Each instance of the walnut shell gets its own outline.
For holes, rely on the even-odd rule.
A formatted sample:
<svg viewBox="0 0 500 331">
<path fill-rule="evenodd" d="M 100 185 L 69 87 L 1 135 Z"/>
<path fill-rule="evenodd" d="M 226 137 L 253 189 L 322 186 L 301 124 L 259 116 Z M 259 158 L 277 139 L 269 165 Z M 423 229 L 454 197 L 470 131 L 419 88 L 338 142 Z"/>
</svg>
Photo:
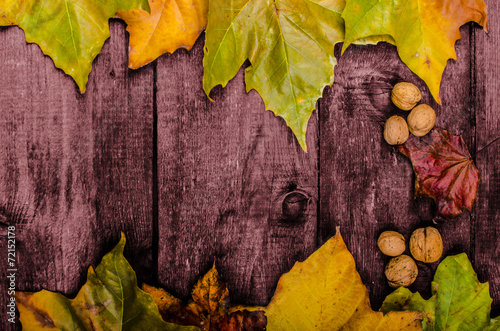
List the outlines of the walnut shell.
<svg viewBox="0 0 500 331">
<path fill-rule="evenodd" d="M 391 95 L 391 99 L 394 104 L 399 108 L 403 110 L 410 110 L 422 99 L 422 95 L 419 89 L 414 84 L 406 82 L 400 82 L 395 85 L 392 91 Z"/>
<path fill-rule="evenodd" d="M 407 118 L 407 121 L 410 132 L 414 135 L 420 137 L 425 135 L 434 127 L 436 118 L 436 114 L 433 108 L 428 105 L 424 104 L 420 104 L 411 111 Z"/>
<path fill-rule="evenodd" d="M 420 228 L 414 231 L 411 236 L 410 241 L 410 251 L 413 257 L 417 260 L 422 262 L 429 263 L 436 262 L 441 257 L 443 250 L 443 244 L 442 239 L 438 230 L 433 227 L 427 227 L 425 228 Z"/>
<path fill-rule="evenodd" d="M 386 122 L 384 126 L 384 138 L 388 144 L 393 145 L 398 145 L 403 144 L 407 140 L 409 136 L 409 132 L 407 123 L 402 117 L 398 116 L 391 116 Z"/>
<path fill-rule="evenodd" d="M 389 284 L 392 288 L 397 288 L 401 286 L 406 287 L 410 285 L 414 282 L 417 277 L 418 273 L 418 268 L 414 260 L 410 256 L 406 255 L 401 255 L 391 259 L 387 265 L 385 269 L 385 274 Z"/>
<path fill-rule="evenodd" d="M 406 249 L 405 245 L 405 241 L 404 237 L 400 233 L 393 231 L 385 231 L 380 235 L 378 239 L 377 244 L 382 253 L 389 256 L 397 256 L 402 254 Z"/>
</svg>

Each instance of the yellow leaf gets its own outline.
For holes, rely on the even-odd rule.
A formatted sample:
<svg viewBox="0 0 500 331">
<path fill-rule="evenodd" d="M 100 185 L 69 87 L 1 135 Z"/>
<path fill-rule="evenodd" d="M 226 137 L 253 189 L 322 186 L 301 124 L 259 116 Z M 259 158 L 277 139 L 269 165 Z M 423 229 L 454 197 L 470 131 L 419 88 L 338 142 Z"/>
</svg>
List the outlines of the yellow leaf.
<svg viewBox="0 0 500 331">
<path fill-rule="evenodd" d="M 208 0 L 149 0 L 151 14 L 141 9 L 133 9 L 129 11 L 119 11 L 116 15 L 127 23 L 127 30 L 130 34 L 129 49 L 129 68 L 136 69 L 145 65 L 167 52 L 172 53 L 179 48 L 191 49 L 200 34 L 206 26 L 208 9 Z"/>
<path fill-rule="evenodd" d="M 370 308 L 367 290 L 356 270 L 354 261 L 337 228 L 337 235 L 328 241 L 305 261 L 296 263 L 289 273 L 283 275 L 280 279 L 275 293 L 270 303 L 265 309 L 268 323 L 267 330 L 383 330 L 421 330 L 422 315 L 418 312 L 403 312 L 384 315 L 380 312 L 375 312 Z"/>
<path fill-rule="evenodd" d="M 439 91 L 443 73 L 449 59 L 458 59 L 454 47 L 457 40 L 461 38 L 460 27 L 467 22 L 474 21 L 487 29 L 487 7 L 483 0 L 372 0 L 346 0 L 346 5 L 341 17 L 345 20 L 345 38 L 342 53 L 351 44 L 360 39 L 383 35 L 389 36 L 390 42 L 396 45 L 402 61 L 427 84 L 431 93 L 438 103 L 441 103 L 439 96 Z"/>
</svg>

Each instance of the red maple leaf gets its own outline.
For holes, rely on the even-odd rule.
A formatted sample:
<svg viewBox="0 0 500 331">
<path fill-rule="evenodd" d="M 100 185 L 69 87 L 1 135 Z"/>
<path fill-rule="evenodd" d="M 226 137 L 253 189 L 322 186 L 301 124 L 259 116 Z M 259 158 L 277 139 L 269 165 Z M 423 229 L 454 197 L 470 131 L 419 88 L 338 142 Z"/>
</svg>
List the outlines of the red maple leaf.
<svg viewBox="0 0 500 331">
<path fill-rule="evenodd" d="M 415 196 L 427 196 L 432 198 L 436 201 L 439 215 L 449 218 L 453 218 L 461 214 L 464 209 L 471 210 L 477 196 L 477 190 L 480 177 L 480 173 L 474 164 L 462 137 L 454 135 L 445 130 L 436 127 L 428 135 L 421 137 L 412 136 L 404 145 L 399 146 L 399 151 L 410 159 L 416 176 L 415 185 Z"/>
</svg>

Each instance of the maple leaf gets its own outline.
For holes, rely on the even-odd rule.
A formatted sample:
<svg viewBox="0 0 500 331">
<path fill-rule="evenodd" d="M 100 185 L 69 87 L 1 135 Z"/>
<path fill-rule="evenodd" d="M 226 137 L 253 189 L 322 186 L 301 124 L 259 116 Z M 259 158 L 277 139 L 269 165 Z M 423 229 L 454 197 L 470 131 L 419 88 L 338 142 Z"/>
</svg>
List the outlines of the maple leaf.
<svg viewBox="0 0 500 331">
<path fill-rule="evenodd" d="M 151 14 L 141 9 L 133 9 L 129 11 L 118 11 L 117 16 L 122 19 L 127 23 L 127 30 L 130 34 L 129 49 L 129 68 L 136 69 L 147 64 L 166 52 L 172 53 L 179 48 L 184 48 L 190 50 L 199 36 L 206 26 L 208 7 L 208 0 L 149 0 L 149 4 L 151 9 Z"/>
<path fill-rule="evenodd" d="M 440 103 L 439 91 L 442 75 L 448 59 L 457 59 L 453 44 L 461 37 L 459 27 L 470 21 L 475 21 L 487 29 L 487 7 L 483 0 L 438 0 L 434 1 L 424 0 L 346 0 L 346 5 L 342 15 L 345 21 L 345 41 L 343 47 L 343 51 L 357 39 L 377 35 L 392 35 L 402 61 L 415 73 L 426 82 L 433 97 Z"/>
<path fill-rule="evenodd" d="M 253 307 L 247 309 L 264 309 L 268 321 L 267 330 L 273 330 L 390 330 L 420 330 L 422 317 L 421 313 L 413 311 L 403 312 L 391 312 L 385 315 L 370 308 L 368 292 L 356 270 L 354 259 L 348 250 L 337 227 L 337 234 L 327 242 L 303 262 L 297 262 L 289 272 L 281 277 L 278 283 L 276 291 L 269 305 L 265 308 Z"/>
<path fill-rule="evenodd" d="M 424 300 L 418 292 L 413 293 L 406 288 L 401 287 L 389 295 L 384 301 L 380 311 L 385 312 L 407 310 L 421 310 L 424 317 L 423 330 L 498 330 L 500 323 L 498 318 L 491 320 L 490 315 L 492 300 L 490 296 L 488 283 L 480 283 L 466 254 L 462 254 L 446 257 L 437 268 L 432 285 L 432 297 L 428 300 Z"/>
<path fill-rule="evenodd" d="M 236 74 L 247 58 L 251 64 L 245 71 L 246 90 L 256 89 L 264 100 L 265 107 L 284 119 L 297 138 L 301 146 L 306 149 L 306 132 L 308 120 L 315 108 L 316 101 L 322 94 L 324 87 L 333 83 L 335 64 L 334 45 L 344 39 L 344 24 L 340 15 L 344 6 L 344 0 L 308 0 L 304 1 L 288 0 L 265 0 L 260 1 L 238 0 L 210 1 L 205 46 L 203 87 L 208 97 L 212 88 L 220 84 L 224 87 Z"/>
<path fill-rule="evenodd" d="M 95 271 L 91 266 L 88 271 L 87 281 L 74 299 L 69 299 L 60 294 L 44 290 L 35 293 L 17 292 L 15 298 L 20 314 L 20 320 L 24 330 L 173 330 L 183 331 L 194 330 L 199 328 L 174 325 L 163 321 L 155 303 L 150 295 L 140 290 L 137 286 L 136 274 L 123 255 L 125 238 L 123 232 L 120 242 L 110 253 L 106 254 Z"/>
<path fill-rule="evenodd" d="M 101 1 L 83 0 L 70 1 L 66 0 L 41 1 L 35 0 L 18 1 L 6 0 L 0 4 L 0 24 L 5 25 L 15 24 L 24 29 L 27 43 L 37 43 L 43 52 L 52 58 L 56 67 L 61 69 L 73 78 L 79 87 L 81 92 L 85 92 L 87 82 L 94 58 L 99 54 L 106 39 L 110 36 L 108 20 L 113 17 L 118 10 L 127 10 L 135 8 L 149 9 L 147 0 L 105 0 Z"/>
<path fill-rule="evenodd" d="M 225 284 L 222 282 L 214 265 L 209 272 L 197 282 L 192 291 L 192 295 L 193 301 L 186 305 L 181 301 L 162 289 L 157 288 L 144 284 L 142 289 L 151 295 L 159 308 L 160 313 L 165 321 L 183 325 L 193 325 L 205 330 L 242 330 L 246 328 L 253 330 L 264 330 L 266 325 L 266 318 L 262 311 L 234 311 L 230 314 L 229 299 L 229 292 Z"/>
<path fill-rule="evenodd" d="M 437 203 L 439 215 L 449 218 L 453 218 L 459 215 L 465 209 L 471 210 L 476 198 L 480 175 L 472 160 L 465 143 L 461 137 L 452 134 L 445 130 L 435 127 L 430 133 L 422 137 L 413 136 L 406 141 L 404 145 L 399 146 L 399 151 L 410 159 L 415 173 L 415 196 L 427 196 L 433 198 Z"/>
</svg>

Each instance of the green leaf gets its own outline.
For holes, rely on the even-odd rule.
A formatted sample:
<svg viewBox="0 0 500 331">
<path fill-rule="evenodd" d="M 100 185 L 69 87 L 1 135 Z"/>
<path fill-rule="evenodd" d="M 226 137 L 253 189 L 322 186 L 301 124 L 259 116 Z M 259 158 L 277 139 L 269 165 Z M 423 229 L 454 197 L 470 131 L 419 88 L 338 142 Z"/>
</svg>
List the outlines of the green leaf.
<svg viewBox="0 0 500 331">
<path fill-rule="evenodd" d="M 381 308 L 381 312 L 412 310 L 420 310 L 424 315 L 423 330 L 497 330 L 500 325 L 498 319 L 490 320 L 490 313 L 492 300 L 490 296 L 488 283 L 480 283 L 465 253 L 457 255 L 445 258 L 438 267 L 432 285 L 432 297 L 428 300 L 424 300 L 419 293 L 411 293 L 407 288 L 399 288 L 386 298 Z"/>
<path fill-rule="evenodd" d="M 345 21 L 345 41 L 343 47 L 343 51 L 352 43 L 361 38 L 380 35 L 388 35 L 393 37 L 402 61 L 414 72 L 425 81 L 435 99 L 440 102 L 439 91 L 442 75 L 448 59 L 456 59 L 454 44 L 461 37 L 459 27 L 470 21 L 475 21 L 486 28 L 487 24 L 486 6 L 483 0 L 469 0 L 465 1 L 445 0 L 346 0 L 346 6 L 342 14 Z"/>
<path fill-rule="evenodd" d="M 333 83 L 336 60 L 334 56 L 334 45 L 344 39 L 344 25 L 341 16 L 345 0 L 275 0 L 250 1 L 246 0 L 214 0 L 209 2 L 209 11 L 205 46 L 203 86 L 207 96 L 216 85 L 225 86 L 236 74 L 247 58 L 251 64 L 246 70 L 245 79 L 247 90 L 256 89 L 263 98 L 266 109 L 283 118 L 296 136 L 301 146 L 306 150 L 306 136 L 307 122 L 324 87 Z"/>
<path fill-rule="evenodd" d="M 38 44 L 44 53 L 52 58 L 55 65 L 73 78 L 79 87 L 81 92 L 85 92 L 86 86 L 93 61 L 100 52 L 105 40 L 110 36 L 108 20 L 113 17 L 118 10 L 129 10 L 135 8 L 149 9 L 148 0 L 103 0 L 99 1 L 89 0 L 53 0 L 49 1 L 37 0 L 0 0 L 0 25 L 16 24 L 25 31 L 26 42 Z"/>
<path fill-rule="evenodd" d="M 200 329 L 193 327 L 186 327 L 164 322 L 152 297 L 138 288 L 135 273 L 123 255 L 125 239 L 123 233 L 119 244 L 109 253 L 103 257 L 101 264 L 94 270 L 91 266 L 88 271 L 87 281 L 74 299 L 69 299 L 60 294 L 44 290 L 35 293 L 21 292 L 16 293 L 16 301 L 20 314 L 20 320 L 24 330 L 175 330 L 184 331 Z"/>
</svg>

